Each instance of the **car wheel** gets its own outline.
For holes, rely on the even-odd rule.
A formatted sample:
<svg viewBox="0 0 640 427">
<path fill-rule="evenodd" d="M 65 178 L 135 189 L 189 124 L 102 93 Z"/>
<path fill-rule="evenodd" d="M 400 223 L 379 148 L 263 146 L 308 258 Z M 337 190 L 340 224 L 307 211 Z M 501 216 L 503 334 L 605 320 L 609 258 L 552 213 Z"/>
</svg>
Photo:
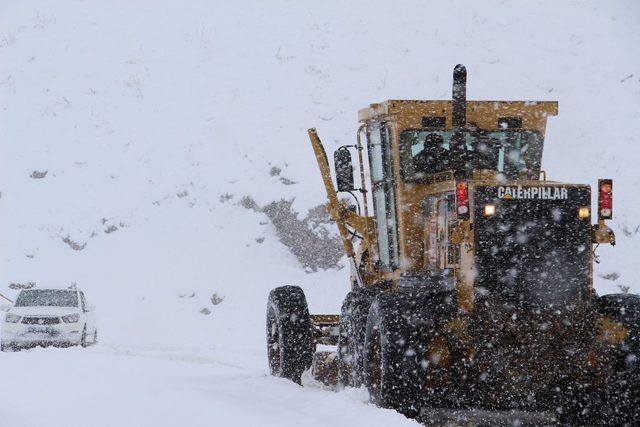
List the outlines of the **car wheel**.
<svg viewBox="0 0 640 427">
<path fill-rule="evenodd" d="M 88 345 L 87 340 L 86 327 L 86 323 L 83 328 L 83 332 L 82 332 L 80 345 L 83 347 L 87 347 Z"/>
</svg>

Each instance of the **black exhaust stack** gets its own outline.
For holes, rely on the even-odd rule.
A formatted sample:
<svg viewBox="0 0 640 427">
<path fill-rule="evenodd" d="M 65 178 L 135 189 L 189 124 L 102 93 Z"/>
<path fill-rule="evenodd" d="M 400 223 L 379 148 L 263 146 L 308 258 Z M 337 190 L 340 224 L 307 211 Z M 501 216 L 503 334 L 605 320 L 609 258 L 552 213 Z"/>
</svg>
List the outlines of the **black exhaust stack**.
<svg viewBox="0 0 640 427">
<path fill-rule="evenodd" d="M 453 73 L 452 113 L 452 124 L 454 128 L 462 128 L 466 126 L 466 89 L 467 73 L 464 65 L 459 64 L 455 66 Z"/>
<path fill-rule="evenodd" d="M 452 127 L 454 131 L 451 140 L 451 158 L 450 163 L 454 171 L 454 175 L 457 180 L 464 180 L 468 178 L 471 173 L 470 162 L 470 154 L 467 150 L 463 130 L 466 126 L 466 84 L 467 76 L 466 69 L 463 65 L 459 64 L 454 67 L 453 76 L 452 111 Z"/>
</svg>

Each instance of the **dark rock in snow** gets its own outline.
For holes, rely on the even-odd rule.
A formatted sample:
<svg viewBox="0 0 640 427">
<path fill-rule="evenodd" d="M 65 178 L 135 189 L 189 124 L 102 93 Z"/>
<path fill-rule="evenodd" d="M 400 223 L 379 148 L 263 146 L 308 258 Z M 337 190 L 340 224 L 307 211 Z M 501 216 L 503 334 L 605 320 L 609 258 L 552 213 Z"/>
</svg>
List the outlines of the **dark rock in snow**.
<svg viewBox="0 0 640 427">
<path fill-rule="evenodd" d="M 62 238 L 62 241 L 68 245 L 71 248 L 76 251 L 80 251 L 84 249 L 86 246 L 86 242 L 81 244 L 71 239 L 69 235 L 65 236 L 67 237 Z"/>
<path fill-rule="evenodd" d="M 48 172 L 47 170 L 43 171 L 34 170 L 31 174 L 30 177 L 34 179 L 40 179 L 45 178 Z"/>
<path fill-rule="evenodd" d="M 224 299 L 225 298 L 220 296 L 216 293 L 213 293 L 212 297 L 211 298 L 211 302 L 215 307 L 215 305 L 219 305 Z"/>
<path fill-rule="evenodd" d="M 269 175 L 270 173 L 270 176 L 275 176 L 280 175 L 280 174 L 282 170 L 281 168 L 274 166 L 270 169 Z"/>
<path fill-rule="evenodd" d="M 281 200 L 265 206 L 262 210 L 269 218 L 275 227 L 279 240 L 290 249 L 307 271 L 315 271 L 319 269 L 336 268 L 343 254 L 340 238 L 330 233 L 329 228 L 330 219 L 326 211 L 325 205 L 320 205 L 310 210 L 302 220 L 298 219 L 298 213 L 292 210 L 292 201 Z"/>
</svg>

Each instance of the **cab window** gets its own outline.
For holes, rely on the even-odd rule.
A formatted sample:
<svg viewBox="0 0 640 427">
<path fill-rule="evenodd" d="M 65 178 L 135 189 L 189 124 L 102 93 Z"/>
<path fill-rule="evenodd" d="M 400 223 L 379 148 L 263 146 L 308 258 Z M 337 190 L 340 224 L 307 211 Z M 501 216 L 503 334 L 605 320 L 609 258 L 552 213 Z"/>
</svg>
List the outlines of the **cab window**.
<svg viewBox="0 0 640 427">
<path fill-rule="evenodd" d="M 466 155 L 467 166 L 473 169 L 495 169 L 506 179 L 516 179 L 525 176 L 535 179 L 539 176 L 543 144 L 543 137 L 539 132 L 530 130 L 508 129 L 491 131 L 477 130 L 421 130 L 404 130 L 400 136 L 401 173 L 405 182 L 425 182 L 434 174 L 454 169 L 453 162 L 460 159 L 455 159 L 452 150 L 452 141 L 460 141 L 461 149 L 455 156 Z"/>
</svg>

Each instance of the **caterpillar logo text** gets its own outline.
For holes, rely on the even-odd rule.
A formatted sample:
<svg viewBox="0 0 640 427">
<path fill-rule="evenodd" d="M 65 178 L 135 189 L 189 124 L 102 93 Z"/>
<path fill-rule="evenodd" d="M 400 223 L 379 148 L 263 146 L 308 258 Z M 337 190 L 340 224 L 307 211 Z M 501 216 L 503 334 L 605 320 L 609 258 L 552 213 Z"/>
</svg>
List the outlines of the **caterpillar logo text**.
<svg viewBox="0 0 640 427">
<path fill-rule="evenodd" d="M 564 200 L 568 199 L 568 192 L 567 188 L 561 187 L 501 187 L 498 188 L 498 197 L 502 199 L 530 199 L 553 200 Z"/>
</svg>

